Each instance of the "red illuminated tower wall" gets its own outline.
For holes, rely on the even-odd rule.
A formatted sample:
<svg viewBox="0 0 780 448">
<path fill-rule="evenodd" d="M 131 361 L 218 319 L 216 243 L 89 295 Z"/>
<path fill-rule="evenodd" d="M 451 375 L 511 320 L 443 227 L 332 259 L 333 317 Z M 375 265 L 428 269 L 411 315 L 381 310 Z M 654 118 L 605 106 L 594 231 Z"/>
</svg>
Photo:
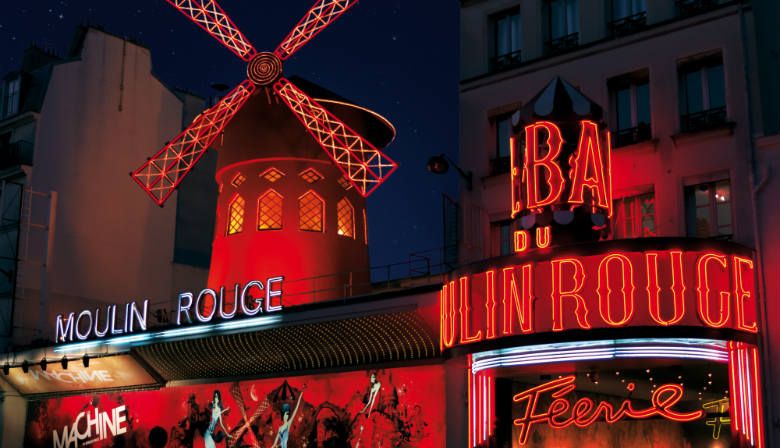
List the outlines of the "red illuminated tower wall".
<svg viewBox="0 0 780 448">
<path fill-rule="evenodd" d="M 215 235 L 208 283 L 211 288 L 225 287 L 229 292 L 234 284 L 283 275 L 283 304 L 287 306 L 333 299 L 366 292 L 370 289 L 365 200 L 346 180 L 340 171 L 297 119 L 270 90 L 259 89 L 225 130 L 224 135 L 215 145 L 219 152 L 216 178 L 220 191 L 217 208 Z M 375 113 L 349 103 L 322 88 L 297 78 L 294 82 L 380 149 L 385 147 L 394 137 L 394 129 L 389 122 Z"/>
</svg>

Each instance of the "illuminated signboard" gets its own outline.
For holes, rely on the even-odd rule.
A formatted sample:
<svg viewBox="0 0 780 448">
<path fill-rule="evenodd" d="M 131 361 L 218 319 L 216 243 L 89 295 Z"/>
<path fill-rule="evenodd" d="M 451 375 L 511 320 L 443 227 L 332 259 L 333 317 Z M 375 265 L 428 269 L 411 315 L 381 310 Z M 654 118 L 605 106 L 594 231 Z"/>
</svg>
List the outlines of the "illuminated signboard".
<svg viewBox="0 0 780 448">
<path fill-rule="evenodd" d="M 600 420 L 612 424 L 624 419 L 638 419 L 661 418 L 678 422 L 688 422 L 701 419 L 705 412 L 700 409 L 688 412 L 679 411 L 674 408 L 684 396 L 683 386 L 676 384 L 663 384 L 652 392 L 649 405 L 642 405 L 634 403 L 629 399 L 624 400 L 617 406 L 607 401 L 596 402 L 588 397 L 583 397 L 573 401 L 567 398 L 575 389 L 576 376 L 569 375 L 529 389 L 515 395 L 513 401 L 525 407 L 521 417 L 514 420 L 514 425 L 520 428 L 519 441 L 520 445 L 526 445 L 533 425 L 545 424 L 554 429 L 563 429 L 573 425 L 579 428 L 585 428 Z M 546 410 L 538 411 L 543 395 L 552 399 Z M 627 383 L 627 390 L 633 391 L 635 386 L 633 383 Z"/>
<path fill-rule="evenodd" d="M 176 326 L 197 323 L 208 323 L 216 319 L 224 321 L 230 320 L 238 316 L 253 317 L 259 314 L 271 314 L 282 310 L 282 285 L 283 277 L 279 276 L 262 281 L 251 281 L 243 285 L 236 284 L 231 292 L 226 293 L 224 286 L 218 290 L 207 288 L 196 294 L 184 291 L 177 296 Z M 115 305 L 107 305 L 102 311 L 100 308 L 83 310 L 77 314 L 73 311 L 66 316 L 57 315 L 55 325 L 55 341 L 59 343 L 118 336 L 147 330 L 148 299 L 141 303 L 131 302 L 124 305 L 124 309 Z"/>
<path fill-rule="evenodd" d="M 712 328 L 726 328 L 752 333 L 757 333 L 756 296 L 754 281 L 754 262 L 741 251 L 728 252 L 729 245 L 721 245 L 719 250 L 685 249 L 685 240 L 680 240 L 680 250 L 609 250 L 613 245 L 602 243 L 594 245 L 595 255 L 558 255 L 530 260 L 511 259 L 511 265 L 461 275 L 445 284 L 440 293 L 440 343 L 445 348 L 513 335 L 634 326 L 692 326 Z"/>
<path fill-rule="evenodd" d="M 80 362 L 71 362 L 66 369 L 62 369 L 59 363 L 49 363 L 45 372 L 36 364 L 29 365 L 29 373 L 24 373 L 23 369 L 11 369 L 5 379 L 22 394 L 27 395 L 116 388 L 157 384 L 157 382 L 150 374 L 129 355 L 120 355 L 107 357 L 98 357 L 91 359 L 89 368 L 83 367 Z"/>
</svg>

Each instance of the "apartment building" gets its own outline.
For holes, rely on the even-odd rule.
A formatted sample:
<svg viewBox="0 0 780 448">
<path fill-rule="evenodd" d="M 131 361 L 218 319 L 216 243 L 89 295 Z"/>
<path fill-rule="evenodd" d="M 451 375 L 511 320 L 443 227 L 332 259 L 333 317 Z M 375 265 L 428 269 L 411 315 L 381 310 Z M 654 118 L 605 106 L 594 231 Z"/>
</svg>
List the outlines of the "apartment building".
<svg viewBox="0 0 780 448">
<path fill-rule="evenodd" d="M 513 236 L 520 224 L 510 218 L 510 135 L 518 131 L 515 113 L 550 81 L 559 76 L 603 108 L 612 139 L 613 216 L 605 239 L 627 239 L 653 237 L 682 237 L 733 241 L 756 251 L 759 290 L 762 294 L 764 375 L 776 377 L 778 366 L 770 360 L 780 358 L 780 335 L 774 317 L 780 312 L 772 296 L 780 294 L 780 283 L 774 273 L 780 265 L 776 232 L 777 199 L 780 195 L 773 173 L 777 166 L 778 131 L 777 32 L 777 5 L 771 1 L 663 0 L 461 0 L 461 132 L 460 165 L 474 174 L 474 189 L 462 189 L 463 231 L 460 254 L 462 264 L 513 253 Z M 780 390 L 766 382 L 767 422 L 777 421 L 780 416 Z M 780 440 L 777 425 L 767 424 L 770 446 Z"/>
</svg>

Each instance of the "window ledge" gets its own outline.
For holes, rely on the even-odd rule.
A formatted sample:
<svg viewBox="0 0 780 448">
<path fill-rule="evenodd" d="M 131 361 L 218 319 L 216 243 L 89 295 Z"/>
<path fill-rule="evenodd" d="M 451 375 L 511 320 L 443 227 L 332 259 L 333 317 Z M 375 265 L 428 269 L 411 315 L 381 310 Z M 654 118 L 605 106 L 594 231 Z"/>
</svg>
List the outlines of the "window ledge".
<svg viewBox="0 0 780 448">
<path fill-rule="evenodd" d="M 723 125 L 707 129 L 696 131 L 679 132 L 670 136 L 675 145 L 693 140 L 707 140 L 727 136 L 733 135 L 737 123 L 733 121 L 726 121 Z"/>
<path fill-rule="evenodd" d="M 481 178 L 481 184 L 483 188 L 491 188 L 495 186 L 502 185 L 506 185 L 508 176 L 510 178 L 510 171 L 500 173 L 494 173 L 486 175 Z"/>
<path fill-rule="evenodd" d="M 619 146 L 614 146 L 613 144 L 612 151 L 613 153 L 617 152 L 632 151 L 644 151 L 653 152 L 657 150 L 658 145 L 660 141 L 658 138 L 652 138 L 644 140 L 625 145 Z"/>
</svg>

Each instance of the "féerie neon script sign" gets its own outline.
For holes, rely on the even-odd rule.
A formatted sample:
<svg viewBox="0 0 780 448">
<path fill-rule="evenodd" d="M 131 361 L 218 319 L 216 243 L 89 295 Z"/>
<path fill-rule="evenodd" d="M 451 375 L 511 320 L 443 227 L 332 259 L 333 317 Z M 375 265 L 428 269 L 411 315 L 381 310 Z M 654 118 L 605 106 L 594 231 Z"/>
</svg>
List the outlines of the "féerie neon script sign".
<svg viewBox="0 0 780 448">
<path fill-rule="evenodd" d="M 179 326 L 196 323 L 208 323 L 215 319 L 230 320 L 240 315 L 250 317 L 282 311 L 282 276 L 268 278 L 264 281 L 255 280 L 248 282 L 244 285 L 236 284 L 233 289 L 232 295 L 225 292 L 225 286 L 218 290 L 207 288 L 196 294 L 192 292 L 183 292 L 178 295 L 175 325 Z M 78 313 L 72 312 L 65 316 L 61 314 L 56 317 L 55 330 L 56 342 L 61 343 L 116 336 L 134 333 L 147 330 L 149 299 L 139 302 L 135 301 L 127 303 L 124 307 L 113 304 L 107 305 L 103 308 L 85 309 Z"/>
<path fill-rule="evenodd" d="M 678 422 L 687 422 L 697 420 L 703 417 L 704 411 L 700 409 L 689 412 L 682 412 L 673 409 L 684 396 L 683 387 L 677 384 L 667 384 L 657 387 L 651 395 L 649 407 L 637 410 L 629 399 L 624 400 L 617 408 L 611 403 L 603 401 L 597 404 L 591 398 L 583 397 L 573 403 L 565 398 L 576 389 L 575 376 L 570 375 L 529 389 L 514 396 L 512 401 L 525 404 L 525 409 L 521 417 L 514 420 L 514 425 L 520 428 L 519 442 L 521 446 L 526 444 L 533 425 L 546 424 L 555 429 L 563 429 L 573 425 L 583 429 L 601 419 L 611 424 L 623 419 L 644 419 L 659 417 Z M 548 393 L 553 399 L 545 411 L 537 411 L 541 397 Z M 634 391 L 634 383 L 628 383 L 628 391 Z"/>
</svg>

